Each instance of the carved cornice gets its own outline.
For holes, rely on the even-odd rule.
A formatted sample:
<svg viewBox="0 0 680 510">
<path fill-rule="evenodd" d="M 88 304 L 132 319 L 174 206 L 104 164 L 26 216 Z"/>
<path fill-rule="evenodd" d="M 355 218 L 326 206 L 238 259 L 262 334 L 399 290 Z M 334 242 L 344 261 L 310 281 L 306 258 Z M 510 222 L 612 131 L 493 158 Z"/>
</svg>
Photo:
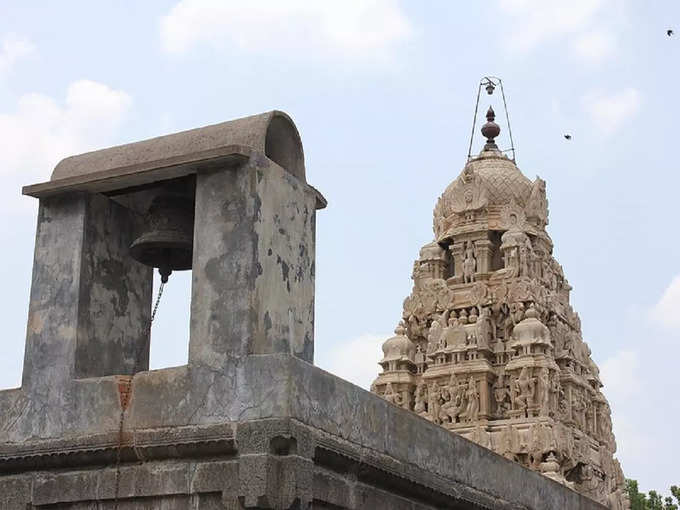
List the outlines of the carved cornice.
<svg viewBox="0 0 680 510">
<path fill-rule="evenodd" d="M 111 432 L 64 439 L 53 439 L 0 445 L 0 473 L 14 473 L 38 469 L 71 468 L 114 463 L 116 459 L 119 446 L 119 432 Z M 193 457 L 236 454 L 236 448 L 232 424 L 221 425 L 194 427 L 179 427 L 126 431 L 120 443 L 122 462 L 157 459 Z"/>
</svg>

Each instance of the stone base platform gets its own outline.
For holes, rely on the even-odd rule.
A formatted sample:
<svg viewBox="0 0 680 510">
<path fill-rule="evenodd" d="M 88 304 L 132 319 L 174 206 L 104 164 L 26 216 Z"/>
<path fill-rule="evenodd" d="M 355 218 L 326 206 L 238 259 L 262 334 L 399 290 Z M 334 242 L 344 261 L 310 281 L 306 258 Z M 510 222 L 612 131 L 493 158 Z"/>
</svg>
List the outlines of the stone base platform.
<svg viewBox="0 0 680 510">
<path fill-rule="evenodd" d="M 228 361 L 224 367 L 188 366 L 138 373 L 127 388 L 116 376 L 72 381 L 64 400 L 43 400 L 20 389 L 0 391 L 0 506 L 3 510 L 50 509 L 88 510 L 177 509 L 468 509 L 595 510 L 605 508 L 569 489 L 423 419 L 291 355 L 252 355 Z M 116 460 L 120 453 L 119 499 L 115 502 Z M 119 432 L 121 405 L 125 408 L 122 437 Z"/>
</svg>

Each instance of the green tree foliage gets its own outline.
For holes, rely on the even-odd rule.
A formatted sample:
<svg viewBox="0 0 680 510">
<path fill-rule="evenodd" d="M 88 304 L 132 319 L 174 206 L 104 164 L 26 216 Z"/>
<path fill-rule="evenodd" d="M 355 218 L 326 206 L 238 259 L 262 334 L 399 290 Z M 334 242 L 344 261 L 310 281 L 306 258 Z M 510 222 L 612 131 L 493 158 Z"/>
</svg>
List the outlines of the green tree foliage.
<svg viewBox="0 0 680 510">
<path fill-rule="evenodd" d="M 628 494 L 631 505 L 631 510 L 679 510 L 680 506 L 680 489 L 676 486 L 671 486 L 670 491 L 672 496 L 664 497 L 655 491 L 651 489 L 648 494 L 639 491 L 638 483 L 636 480 L 626 479 L 626 490 Z"/>
</svg>

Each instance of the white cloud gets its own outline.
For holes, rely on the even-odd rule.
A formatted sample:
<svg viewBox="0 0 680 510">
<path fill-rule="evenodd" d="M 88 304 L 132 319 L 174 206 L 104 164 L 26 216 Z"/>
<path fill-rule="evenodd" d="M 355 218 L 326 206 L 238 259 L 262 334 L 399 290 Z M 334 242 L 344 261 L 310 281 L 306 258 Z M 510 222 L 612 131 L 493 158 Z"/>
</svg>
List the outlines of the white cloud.
<svg viewBox="0 0 680 510">
<path fill-rule="evenodd" d="M 410 38 L 413 32 L 411 24 L 395 0 L 288 0 L 284 2 L 277 0 L 252 0 L 245 2 L 234 0 L 180 0 L 161 21 L 161 39 L 164 47 L 169 53 L 180 54 L 201 43 L 218 47 L 233 46 L 247 52 L 266 54 L 282 54 L 293 58 L 297 55 L 304 59 L 316 54 L 334 54 L 365 59 L 387 58 L 395 45 Z"/>
<path fill-rule="evenodd" d="M 572 49 L 576 55 L 585 60 L 593 62 L 597 62 L 612 54 L 615 48 L 615 38 L 611 32 L 605 31 L 592 31 L 579 35 L 572 44 Z"/>
<path fill-rule="evenodd" d="M 3 148 L 0 152 L 0 171 L 5 183 L 0 194 L 4 210 L 14 210 L 19 203 L 33 203 L 27 199 L 19 202 L 19 186 L 49 179 L 52 169 L 61 158 L 110 144 L 112 138 L 131 105 L 131 97 L 123 91 L 113 89 L 103 84 L 87 80 L 78 80 L 69 85 L 63 105 L 47 95 L 31 93 L 20 96 L 15 112 L 0 114 L 0 138 L 3 142 Z"/>
<path fill-rule="evenodd" d="M 603 390 L 611 406 L 613 427 L 616 438 L 621 460 L 630 459 L 645 452 L 651 445 L 645 429 L 641 427 L 636 413 L 640 411 L 639 398 L 644 395 L 647 371 L 643 370 L 640 361 L 640 354 L 632 350 L 621 350 L 603 362 L 600 367 L 600 376 L 604 386 Z M 624 473 L 627 465 L 624 463 Z"/>
<path fill-rule="evenodd" d="M 652 308 L 651 313 L 652 319 L 659 322 L 670 329 L 678 330 L 680 326 L 680 275 L 677 275 L 672 281 L 665 291 L 660 299 Z"/>
<path fill-rule="evenodd" d="M 643 349 L 625 349 L 618 352 L 602 363 L 600 375 L 604 386 L 603 390 L 611 405 L 613 425 L 618 447 L 617 456 L 621 461 L 626 476 L 640 481 L 642 489 L 646 491 L 652 489 L 666 491 L 671 484 L 677 482 L 672 478 L 675 472 L 674 460 L 680 453 L 680 444 L 675 439 L 677 434 L 675 425 L 680 417 L 680 411 L 675 394 L 677 384 L 674 368 L 675 361 L 680 353 L 675 345 L 664 350 L 664 357 L 659 356 L 660 349 L 658 334 L 651 330 L 644 332 Z M 640 462 L 651 454 L 655 462 Z"/>
<path fill-rule="evenodd" d="M 4 74 L 10 71 L 16 62 L 23 58 L 32 54 L 35 50 L 34 46 L 28 39 L 18 36 L 15 34 L 7 34 L 0 44 L 0 75 Z"/>
<path fill-rule="evenodd" d="M 622 350 L 617 353 L 605 361 L 600 368 L 600 375 L 607 396 L 614 401 L 624 400 L 632 397 L 639 393 L 640 390 L 638 353 L 631 350 Z"/>
<path fill-rule="evenodd" d="M 616 131 L 624 124 L 637 114 L 640 109 L 641 103 L 641 94 L 637 89 L 629 87 L 616 93 L 608 95 L 601 93 L 590 93 L 583 98 L 584 107 L 589 114 L 594 124 L 605 134 L 610 134 Z"/>
<path fill-rule="evenodd" d="M 513 21 L 509 25 L 513 28 L 507 38 L 511 49 L 521 52 L 531 50 L 540 44 L 546 41 L 582 31 L 590 25 L 604 4 L 605 0 L 582 0 L 560 1 L 532 0 L 500 0 L 500 8 L 512 17 Z"/>
<path fill-rule="evenodd" d="M 510 19 L 504 25 L 510 28 L 501 38 L 504 46 L 516 53 L 527 53 L 547 43 L 557 41 L 581 60 L 592 62 L 598 62 L 613 54 L 616 48 L 617 32 L 620 27 L 621 18 L 625 16 L 620 3 L 616 4 L 617 13 L 603 18 L 602 13 L 615 7 L 609 0 L 573 0 L 569 2 L 537 0 L 499 0 L 501 11 L 506 13 Z"/>
<path fill-rule="evenodd" d="M 347 341 L 339 342 L 325 355 L 317 357 L 316 364 L 331 373 L 368 390 L 371 384 L 378 374 L 380 369 L 378 362 L 382 357 L 381 347 L 383 342 L 394 334 L 365 334 Z"/>
</svg>

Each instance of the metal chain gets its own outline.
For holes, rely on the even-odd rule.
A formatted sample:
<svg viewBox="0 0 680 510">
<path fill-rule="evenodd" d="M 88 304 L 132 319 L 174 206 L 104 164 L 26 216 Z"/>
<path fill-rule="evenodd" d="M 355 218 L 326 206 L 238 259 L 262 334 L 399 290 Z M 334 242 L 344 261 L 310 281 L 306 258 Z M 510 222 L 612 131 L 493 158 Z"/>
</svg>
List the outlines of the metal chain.
<svg viewBox="0 0 680 510">
<path fill-rule="evenodd" d="M 152 312 L 150 319 L 149 332 L 150 335 L 151 327 L 151 326 L 155 318 L 163 292 L 165 284 L 164 282 L 161 282 L 159 288 L 157 297 Z"/>
<path fill-rule="evenodd" d="M 126 406 L 121 405 L 121 410 L 119 422 L 118 443 L 117 447 L 116 462 L 115 487 L 114 492 L 114 510 L 118 510 L 119 495 L 120 487 L 120 478 L 121 472 L 120 468 L 121 462 L 121 455 L 123 439 L 124 419 Z M 165 283 L 161 282 L 159 287 L 157 296 L 152 311 L 149 322 L 148 333 L 150 335 L 153 322 L 157 313 L 160 302 L 163 292 Z M 133 371 L 133 378 L 137 371 L 136 359 Z M 131 391 L 131 385 L 132 381 L 129 382 L 128 392 Z M 129 399 L 129 394 L 125 397 Z"/>
</svg>

